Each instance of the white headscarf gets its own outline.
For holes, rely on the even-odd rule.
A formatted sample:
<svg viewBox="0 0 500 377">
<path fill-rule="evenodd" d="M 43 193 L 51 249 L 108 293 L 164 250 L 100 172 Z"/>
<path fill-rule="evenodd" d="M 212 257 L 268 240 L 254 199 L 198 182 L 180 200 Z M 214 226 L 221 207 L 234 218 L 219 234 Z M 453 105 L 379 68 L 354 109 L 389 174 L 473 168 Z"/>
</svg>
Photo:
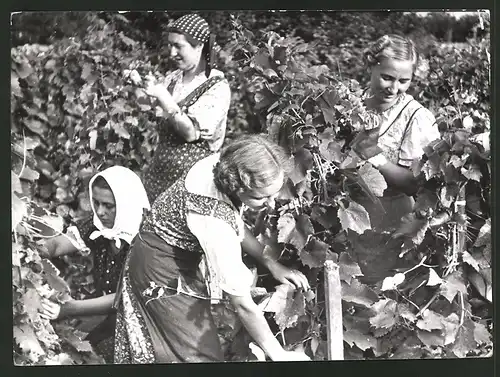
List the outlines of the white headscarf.
<svg viewBox="0 0 500 377">
<path fill-rule="evenodd" d="M 131 170 L 121 166 L 113 166 L 93 176 L 89 183 L 89 193 L 91 206 L 94 214 L 93 218 L 94 224 L 98 230 L 93 232 L 90 236 L 90 239 L 95 239 L 101 236 L 115 241 L 116 246 L 120 248 L 122 239 L 130 244 L 138 232 L 143 216 L 143 209 L 149 210 L 150 206 L 146 192 L 140 178 Z M 92 199 L 92 186 L 95 179 L 100 176 L 105 179 L 110 187 L 115 199 L 116 207 L 116 214 L 113 228 L 111 229 L 105 227 L 96 214 Z"/>
</svg>

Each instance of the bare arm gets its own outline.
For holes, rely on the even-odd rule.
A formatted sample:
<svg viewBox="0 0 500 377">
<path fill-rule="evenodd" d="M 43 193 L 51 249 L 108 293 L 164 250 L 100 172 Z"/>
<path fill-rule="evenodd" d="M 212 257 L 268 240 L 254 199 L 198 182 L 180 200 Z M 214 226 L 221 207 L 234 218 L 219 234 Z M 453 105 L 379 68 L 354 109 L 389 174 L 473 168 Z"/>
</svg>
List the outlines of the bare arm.
<svg viewBox="0 0 500 377">
<path fill-rule="evenodd" d="M 270 358 L 274 361 L 282 358 L 285 351 L 274 336 L 262 312 L 254 302 L 250 295 L 242 296 L 230 296 L 230 300 L 243 324 L 250 335 Z"/>
<path fill-rule="evenodd" d="M 69 301 L 62 305 L 60 313 L 59 318 L 67 317 L 80 316 L 86 316 L 107 314 L 113 311 L 112 306 L 115 298 L 115 294 L 109 294 L 97 298 L 82 300 L 73 300 Z"/>
<path fill-rule="evenodd" d="M 388 161 L 388 162 L 383 165 L 379 166 L 378 169 L 385 179 L 388 184 L 389 185 L 397 188 L 407 195 L 411 196 L 415 194 L 417 187 L 416 180 L 411 170 L 407 168 L 400 166 Z"/>
<path fill-rule="evenodd" d="M 255 237 L 249 229 L 245 225 L 245 231 L 243 240 L 241 243 L 242 250 L 253 257 L 268 269 L 276 280 L 284 284 L 297 287 L 307 291 L 310 287 L 307 278 L 299 271 L 290 269 L 273 259 L 263 254 L 264 247 Z"/>
</svg>

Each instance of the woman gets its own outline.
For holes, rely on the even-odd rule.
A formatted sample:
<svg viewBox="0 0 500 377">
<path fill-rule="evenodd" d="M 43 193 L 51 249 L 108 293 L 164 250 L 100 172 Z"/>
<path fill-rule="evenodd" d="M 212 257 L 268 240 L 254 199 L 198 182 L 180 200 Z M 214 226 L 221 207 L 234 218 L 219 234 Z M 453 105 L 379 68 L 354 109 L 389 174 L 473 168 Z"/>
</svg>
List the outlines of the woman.
<svg viewBox="0 0 500 377">
<path fill-rule="evenodd" d="M 145 187 L 152 204 L 157 196 L 178 178 L 198 160 L 220 149 L 223 143 L 226 129 L 227 115 L 230 103 L 230 90 L 229 85 L 222 72 L 213 68 L 213 49 L 214 39 L 210 32 L 207 22 L 195 14 L 188 14 L 173 22 L 167 29 L 171 57 L 179 68 L 167 76 L 164 83 L 156 84 L 148 81 L 145 93 L 156 98 L 163 110 L 163 116 L 160 123 L 159 140 L 152 163 L 144 178 Z"/>
<path fill-rule="evenodd" d="M 60 319 L 65 317 L 108 314 L 107 318 L 86 337 L 107 362 L 112 363 L 113 359 L 115 316 L 112 307 L 120 274 L 132 240 L 138 232 L 143 215 L 143 210 L 150 208 L 145 190 L 138 176 L 129 169 L 119 166 L 113 166 L 97 174 L 89 182 L 89 193 L 93 215 L 71 227 L 67 229 L 66 235 L 61 235 L 49 240 L 46 244 L 49 257 L 57 257 L 78 251 L 91 250 L 93 261 L 93 276 L 96 287 L 95 297 L 83 300 L 72 300 L 61 305 L 47 300 L 43 302 L 41 315 L 51 319 Z"/>
<path fill-rule="evenodd" d="M 261 136 L 255 135 L 240 138 L 224 148 L 221 152 L 202 159 L 157 198 L 136 239 L 124 271 L 123 286 L 119 292 L 115 355 L 115 363 L 162 363 L 223 361 L 223 354 L 210 308 L 211 300 L 229 299 L 249 333 L 272 360 L 309 360 L 305 354 L 285 351 L 273 335 L 263 314 L 251 298 L 252 275 L 242 262 L 242 249 L 265 265 L 277 280 L 305 290 L 309 289 L 308 281 L 302 273 L 287 268 L 263 255 L 263 247 L 243 224 L 240 214 L 243 204 L 256 210 L 272 204 L 284 182 L 286 157 L 281 149 Z"/>
<path fill-rule="evenodd" d="M 402 217 L 412 211 L 414 201 L 411 196 L 416 194 L 417 184 L 410 168 L 413 160 L 418 159 L 424 154 L 423 148 L 440 137 L 434 116 L 410 95 L 406 93 L 412 81 L 414 74 L 421 64 L 421 60 L 413 42 L 407 38 L 396 35 L 386 35 L 378 39 L 365 53 L 371 75 L 370 87 L 365 94 L 365 105 L 371 113 L 371 117 L 365 128 L 353 141 L 351 147 L 362 158 L 369 161 L 384 177 L 388 186 L 381 200 L 385 213 L 365 196 L 360 195 L 355 199 L 369 211 L 373 231 L 368 231 L 360 236 L 353 236 L 352 240 L 366 282 L 376 282 L 393 273 L 389 270 L 396 265 L 399 253 L 399 244 L 390 242 L 388 234 L 400 225 Z"/>
</svg>

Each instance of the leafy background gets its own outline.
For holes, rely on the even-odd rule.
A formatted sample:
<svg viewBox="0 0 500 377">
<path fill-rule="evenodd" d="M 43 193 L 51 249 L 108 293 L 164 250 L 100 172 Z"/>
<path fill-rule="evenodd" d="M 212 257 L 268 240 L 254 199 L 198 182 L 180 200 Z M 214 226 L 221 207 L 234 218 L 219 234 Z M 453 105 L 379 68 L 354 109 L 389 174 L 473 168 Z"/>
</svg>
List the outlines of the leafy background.
<svg viewBox="0 0 500 377">
<path fill-rule="evenodd" d="M 228 122 L 228 140 L 242 133 L 265 132 L 290 151 L 296 166 L 280 198 L 278 212 L 245 215 L 256 236 L 278 253 L 281 262 L 304 271 L 313 288 L 310 292 L 291 291 L 275 282 L 250 259 L 246 261 L 255 274 L 254 298 L 262 309 L 279 341 L 288 349 L 302 349 L 315 360 L 326 359 L 326 343 L 323 264 L 327 259 L 339 263 L 341 276 L 345 359 L 394 358 L 456 358 L 492 355 L 490 175 L 490 24 L 487 12 L 455 19 L 442 12 L 425 17 L 389 12 L 199 12 L 213 25 L 219 48 L 219 65 L 230 81 L 232 96 Z M 94 294 L 89 255 L 73 255 L 50 262 L 40 257 L 45 239 L 60 233 L 66 226 L 90 213 L 86 187 L 91 176 L 104 167 L 118 163 L 140 173 L 147 168 L 157 142 L 155 106 L 123 75 L 125 70 L 136 69 L 143 77 L 150 72 L 160 79 L 171 68 L 162 41 L 163 26 L 183 12 L 104 12 L 26 13 L 17 14 L 12 20 L 11 82 L 12 228 L 13 277 L 14 361 L 19 365 L 75 364 L 102 363 L 88 342 L 81 340 L 100 318 L 79 318 L 50 323 L 37 315 L 41 296 L 64 302 L 70 295 L 79 300 Z M 415 40 L 430 65 L 427 74 L 416 79 L 410 92 L 436 115 L 443 140 L 428 147 L 424 157 L 411 167 L 420 182 L 415 211 L 404 219 L 404 225 L 398 232 L 405 268 L 371 283 L 362 278 L 360 263 L 383 269 L 384 263 L 377 250 L 367 250 L 362 261 L 352 251 L 356 234 L 372 228 L 364 206 L 352 199 L 361 189 L 376 202 L 386 184 L 376 169 L 359 161 L 345 148 L 367 115 L 359 97 L 367 81 L 362 49 L 381 35 L 393 32 L 408 35 Z M 262 357 L 227 304 L 213 307 L 228 361 L 254 360 Z"/>
</svg>

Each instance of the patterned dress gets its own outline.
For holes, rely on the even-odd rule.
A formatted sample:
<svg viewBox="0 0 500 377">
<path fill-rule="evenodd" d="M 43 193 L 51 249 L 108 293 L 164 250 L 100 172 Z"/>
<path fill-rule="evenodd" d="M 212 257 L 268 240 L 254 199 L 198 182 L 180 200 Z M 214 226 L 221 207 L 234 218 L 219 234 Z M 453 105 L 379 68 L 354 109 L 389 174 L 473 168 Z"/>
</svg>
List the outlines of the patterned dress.
<svg viewBox="0 0 500 377">
<path fill-rule="evenodd" d="M 173 183 L 197 161 L 220 149 L 223 143 L 226 129 L 227 116 L 230 100 L 229 84 L 220 71 L 213 69 L 209 79 L 205 77 L 203 73 L 195 77 L 192 82 L 186 85 L 182 83 L 182 73 L 179 69 L 167 77 L 165 83 L 173 97 L 177 101 L 179 106 L 190 118 L 198 131 L 203 130 L 204 134 L 196 141 L 188 143 L 173 131 L 169 121 L 162 118 L 159 123 L 159 143 L 155 151 L 151 165 L 144 177 L 144 184 L 150 203 L 153 203 L 157 196 Z"/>
<path fill-rule="evenodd" d="M 364 275 L 360 280 L 366 283 L 374 283 L 394 273 L 390 271 L 400 262 L 399 254 L 401 250 L 391 248 L 389 240 L 391 232 L 397 229 L 401 222 L 401 218 L 412 211 L 414 200 L 390 185 L 385 191 L 383 197 L 379 198 L 386 213 L 381 213 L 380 208 L 361 192 L 352 199 L 365 207 L 369 214 L 373 230 L 367 231 L 361 235 L 354 234 L 350 235 L 354 255 L 357 260 Z M 393 106 L 382 112 L 378 113 L 375 121 L 379 130 L 378 146 L 382 149 L 384 155 L 390 162 L 405 167 L 410 167 L 414 159 L 419 158 L 424 154 L 423 148 L 440 136 L 434 116 L 409 94 L 403 94 L 396 101 Z"/>
<path fill-rule="evenodd" d="M 199 267 L 202 259 L 203 251 L 198 239 L 190 230 L 187 219 L 188 212 L 209 216 L 216 221 L 222 221 L 235 233 L 241 235 L 242 223 L 239 213 L 233 205 L 225 201 L 189 192 L 186 188 L 184 176 L 173 184 L 158 197 L 133 244 L 131 252 L 125 266 L 120 295 L 115 302 L 118 307 L 114 363 L 165 363 L 210 362 L 223 361 L 223 353 L 210 307 L 213 293 L 207 278 Z M 162 296 L 157 298 L 160 286 L 162 290 Z"/>
<path fill-rule="evenodd" d="M 119 251 L 111 246 L 111 241 L 103 237 L 99 237 L 94 240 L 90 240 L 91 233 L 98 229 L 94 226 L 92 216 L 90 216 L 75 225 L 81 239 L 87 248 L 91 250 L 93 265 L 92 274 L 96 290 L 91 297 L 98 297 L 116 292 L 121 272 L 130 246 L 124 241 Z M 113 363 L 114 336 L 116 316 L 114 313 L 108 315 L 105 320 L 90 332 L 86 337 L 101 356 L 103 356 L 107 363 Z"/>
</svg>

